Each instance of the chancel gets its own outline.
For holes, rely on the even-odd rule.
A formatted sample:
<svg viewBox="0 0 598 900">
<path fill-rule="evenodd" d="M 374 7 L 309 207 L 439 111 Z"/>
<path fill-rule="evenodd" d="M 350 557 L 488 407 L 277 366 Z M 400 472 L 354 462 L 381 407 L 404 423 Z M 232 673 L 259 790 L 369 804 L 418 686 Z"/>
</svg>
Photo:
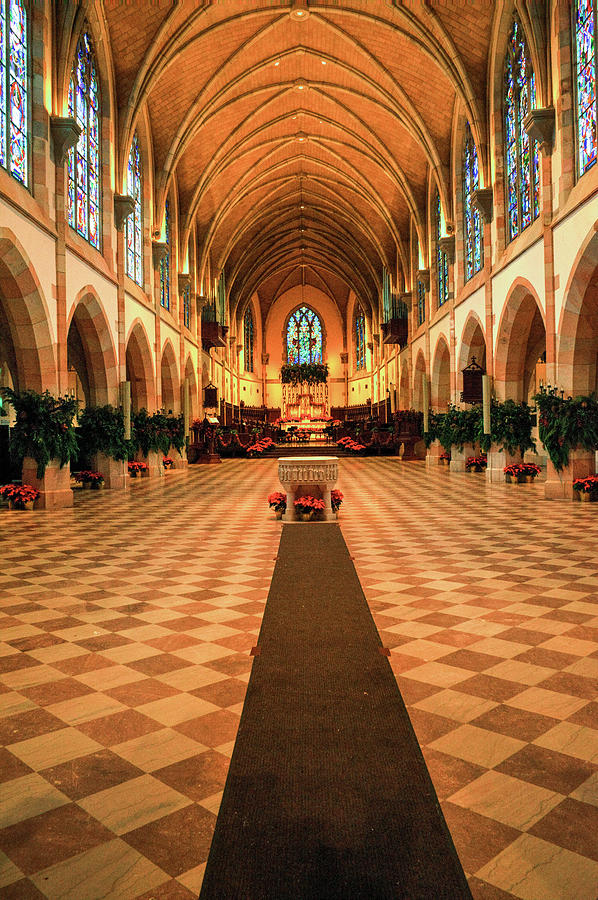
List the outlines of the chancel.
<svg viewBox="0 0 598 900">
<path fill-rule="evenodd" d="M 0 0 L 0 774 L 0 894 L 9 898 L 295 900 L 595 900 L 598 895 L 598 290 L 597 7 L 588 0 L 342 0 L 214 0 L 155 3 L 148 0 Z"/>
</svg>

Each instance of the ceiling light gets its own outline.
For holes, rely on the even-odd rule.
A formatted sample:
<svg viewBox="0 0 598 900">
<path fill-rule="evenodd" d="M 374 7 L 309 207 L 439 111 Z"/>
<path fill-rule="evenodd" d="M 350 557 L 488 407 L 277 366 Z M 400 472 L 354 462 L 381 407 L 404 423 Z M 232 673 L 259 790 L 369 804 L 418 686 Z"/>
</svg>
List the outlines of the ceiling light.
<svg viewBox="0 0 598 900">
<path fill-rule="evenodd" d="M 306 134 L 302 132 L 298 132 L 296 136 L 296 139 L 300 142 L 304 142 L 308 139 Z"/>
<path fill-rule="evenodd" d="M 280 64 L 280 60 L 276 60 L 274 63 L 274 66 L 279 66 Z"/>
<path fill-rule="evenodd" d="M 300 209 L 304 209 L 305 207 L 302 203 L 300 206 Z"/>
<path fill-rule="evenodd" d="M 328 62 L 324 59 L 321 60 L 322 65 L 326 65 L 327 63 Z"/>
<path fill-rule="evenodd" d="M 309 12 L 307 4 L 307 0 L 293 0 L 289 13 L 292 20 L 301 22 L 306 20 L 309 16 Z"/>
</svg>

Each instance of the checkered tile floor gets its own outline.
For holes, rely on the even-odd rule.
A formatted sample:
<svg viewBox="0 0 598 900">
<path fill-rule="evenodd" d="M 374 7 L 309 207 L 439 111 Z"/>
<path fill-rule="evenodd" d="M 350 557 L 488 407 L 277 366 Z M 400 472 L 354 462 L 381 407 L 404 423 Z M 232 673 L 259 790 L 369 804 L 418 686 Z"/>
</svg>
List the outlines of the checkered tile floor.
<svg viewBox="0 0 598 900">
<path fill-rule="evenodd" d="M 168 472 L 164 478 L 132 480 L 128 494 L 79 492 L 73 510 L 33 514 L 0 510 L 2 570 L 0 577 L 0 772 L 0 896 L 10 898 L 155 898 L 161 900 L 197 897 L 236 732 L 280 534 L 264 497 L 278 486 L 275 459 Z M 340 522 L 410 714 L 476 900 L 594 900 L 598 894 L 598 624 L 596 550 L 598 543 L 598 505 L 544 503 L 540 485 L 486 486 L 483 475 L 466 475 L 383 458 L 341 460 L 339 486 L 345 495 Z"/>
</svg>

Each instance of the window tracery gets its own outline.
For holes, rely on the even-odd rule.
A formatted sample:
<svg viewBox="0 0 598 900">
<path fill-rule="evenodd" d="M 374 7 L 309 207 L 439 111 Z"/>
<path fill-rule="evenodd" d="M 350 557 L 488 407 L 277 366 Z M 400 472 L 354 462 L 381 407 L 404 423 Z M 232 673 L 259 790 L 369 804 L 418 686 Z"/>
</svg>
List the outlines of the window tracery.
<svg viewBox="0 0 598 900">
<path fill-rule="evenodd" d="M 366 351 L 365 328 L 365 316 L 361 306 L 356 305 L 355 319 L 354 324 L 355 349 L 356 357 L 356 370 L 366 369 Z"/>
<path fill-rule="evenodd" d="M 160 282 L 160 303 L 163 308 L 170 310 L 170 210 L 169 201 L 166 199 L 165 208 L 165 241 L 168 247 L 168 251 L 165 257 L 160 260 L 159 270 Z"/>
<path fill-rule="evenodd" d="M 539 154 L 537 142 L 529 138 L 523 124 L 525 116 L 536 105 L 535 88 L 535 77 L 530 61 L 524 33 L 519 21 L 515 18 L 509 39 L 505 64 L 504 105 L 505 135 L 505 163 L 509 234 L 509 240 L 513 239 L 536 219 L 539 213 Z"/>
<path fill-rule="evenodd" d="M 448 265 L 448 258 L 446 252 L 442 251 L 440 244 L 442 222 L 441 211 L 440 191 L 436 190 L 435 199 L 435 219 L 437 270 L 438 306 L 442 306 L 448 299 L 449 288 Z M 425 318 L 425 313 L 419 324 L 422 324 Z"/>
<path fill-rule="evenodd" d="M 472 198 L 474 191 L 479 188 L 479 167 L 477 149 L 471 131 L 469 123 L 467 123 L 464 149 L 463 172 L 464 239 L 465 251 L 465 282 L 482 269 L 483 261 L 483 235 L 481 219 L 480 215 L 473 205 Z"/>
<path fill-rule="evenodd" d="M 574 27 L 576 85 L 577 140 L 578 172 L 581 176 L 596 162 L 597 152 L 596 65 L 595 47 L 596 19 L 595 0 L 574 0 Z"/>
<path fill-rule="evenodd" d="M 27 12 L 23 0 L 0 0 L 0 165 L 24 185 L 28 186 L 28 104 L 29 84 L 27 30 Z"/>
<path fill-rule="evenodd" d="M 290 317 L 287 325 L 286 336 L 287 363 L 291 365 L 305 363 L 321 363 L 323 354 L 322 328 L 320 320 L 316 312 L 306 305 L 301 305 Z"/>
<path fill-rule="evenodd" d="M 252 312 L 249 306 L 244 314 L 244 366 L 246 372 L 254 372 L 254 321 Z"/>
<path fill-rule="evenodd" d="M 133 139 L 128 159 L 127 176 L 127 192 L 134 200 L 134 211 L 126 218 L 126 274 L 143 288 L 143 276 L 142 231 L 143 227 L 142 206 L 142 188 L 140 151 L 137 133 Z"/>
<path fill-rule="evenodd" d="M 100 249 L 100 144 L 99 91 L 96 65 L 90 36 L 87 30 L 81 35 L 77 45 L 68 94 L 68 115 L 75 119 L 81 130 L 76 147 L 70 148 L 67 157 L 67 208 L 69 225 L 97 249 Z"/>
</svg>

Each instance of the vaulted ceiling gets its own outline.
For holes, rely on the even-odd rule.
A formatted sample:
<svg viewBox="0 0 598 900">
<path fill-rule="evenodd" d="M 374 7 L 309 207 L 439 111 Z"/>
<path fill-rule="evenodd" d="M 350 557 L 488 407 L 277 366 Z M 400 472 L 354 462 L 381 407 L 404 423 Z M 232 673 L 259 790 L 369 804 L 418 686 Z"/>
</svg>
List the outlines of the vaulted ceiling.
<svg viewBox="0 0 598 900">
<path fill-rule="evenodd" d="M 484 146 L 487 60 L 495 3 L 491 0 L 394 3 L 390 0 L 216 0 L 212 2 L 137 2 L 129 5 L 105 0 L 104 12 L 109 29 L 119 110 L 119 140 L 122 156 L 144 107 L 149 115 L 153 145 L 157 211 L 175 179 L 183 234 L 196 223 L 200 271 L 209 257 L 215 274 L 224 269 L 233 304 L 244 304 L 255 290 L 267 306 L 285 289 L 304 280 L 328 292 L 342 307 L 350 288 L 365 301 L 374 302 L 379 294 L 382 266 L 408 268 L 410 220 L 425 223 L 425 199 L 431 171 L 439 183 L 448 220 L 452 219 L 449 179 L 454 109 L 460 100 L 479 143 Z"/>
</svg>

